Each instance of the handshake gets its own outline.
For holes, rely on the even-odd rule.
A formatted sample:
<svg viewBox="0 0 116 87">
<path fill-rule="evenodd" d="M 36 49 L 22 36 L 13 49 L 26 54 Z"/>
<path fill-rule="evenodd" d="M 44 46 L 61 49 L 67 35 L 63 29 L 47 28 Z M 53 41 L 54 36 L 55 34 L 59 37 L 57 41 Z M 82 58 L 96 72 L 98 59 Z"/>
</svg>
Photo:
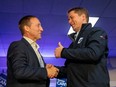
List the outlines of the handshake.
<svg viewBox="0 0 116 87">
<path fill-rule="evenodd" d="M 54 66 L 55 65 L 50 64 L 46 64 L 46 66 L 47 74 L 48 78 L 53 78 L 57 77 L 58 73 L 59 73 L 59 69 Z"/>
<path fill-rule="evenodd" d="M 59 69 L 55 67 L 55 66 L 51 64 L 47 64 L 46 66 L 47 74 L 48 78 L 53 78 L 57 77 L 58 73 L 59 73 Z M 61 56 L 61 52 L 63 49 L 64 48 L 62 44 L 61 44 L 59 41 L 58 46 L 55 50 L 54 53 L 56 58 L 60 58 Z"/>
</svg>

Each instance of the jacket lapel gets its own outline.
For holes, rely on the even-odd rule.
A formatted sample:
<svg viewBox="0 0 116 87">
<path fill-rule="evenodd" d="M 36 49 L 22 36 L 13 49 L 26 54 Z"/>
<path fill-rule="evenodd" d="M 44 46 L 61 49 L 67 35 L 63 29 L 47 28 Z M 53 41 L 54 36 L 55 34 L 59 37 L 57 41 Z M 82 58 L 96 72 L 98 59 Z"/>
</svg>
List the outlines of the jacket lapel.
<svg viewBox="0 0 116 87">
<path fill-rule="evenodd" d="M 30 44 L 23 38 L 20 40 L 25 43 L 24 44 L 28 47 L 28 50 L 29 48 L 30 52 L 34 52 L 33 53 L 36 58 L 38 62 L 39 63 L 37 56 Z M 45 66 L 45 63 L 41 54 L 40 54 L 44 63 Z M 39 65 L 40 65 L 41 64 L 39 64 Z"/>
<path fill-rule="evenodd" d="M 88 29 L 92 28 L 91 23 L 86 23 L 88 24 L 83 24 L 81 29 L 76 40 L 77 41 L 74 41 L 74 34 L 76 33 L 70 34 L 70 38 L 72 38 L 73 40 L 72 39 L 73 43 L 72 41 L 73 47 L 74 48 L 79 46 L 80 43 L 81 45 L 82 40 L 83 42 L 84 36 L 85 36 L 83 32 L 86 30 L 84 29 Z"/>
</svg>

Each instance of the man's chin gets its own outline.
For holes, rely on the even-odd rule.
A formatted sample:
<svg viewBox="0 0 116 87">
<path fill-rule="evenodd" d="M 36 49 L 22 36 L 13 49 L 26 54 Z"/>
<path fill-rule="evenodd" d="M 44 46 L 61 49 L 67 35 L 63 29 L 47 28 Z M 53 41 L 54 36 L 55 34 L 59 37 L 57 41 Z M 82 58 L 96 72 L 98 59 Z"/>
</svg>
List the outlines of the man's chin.
<svg viewBox="0 0 116 87">
<path fill-rule="evenodd" d="M 39 37 L 38 40 L 39 40 L 43 37 Z"/>
<path fill-rule="evenodd" d="M 76 29 L 74 27 L 73 30 L 74 31 L 76 32 Z"/>
</svg>

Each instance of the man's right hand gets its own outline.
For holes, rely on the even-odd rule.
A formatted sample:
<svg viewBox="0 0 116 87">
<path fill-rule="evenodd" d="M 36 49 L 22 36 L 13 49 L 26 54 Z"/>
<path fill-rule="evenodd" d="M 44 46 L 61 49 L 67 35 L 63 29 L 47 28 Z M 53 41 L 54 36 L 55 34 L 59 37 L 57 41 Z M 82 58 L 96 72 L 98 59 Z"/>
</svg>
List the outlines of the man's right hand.
<svg viewBox="0 0 116 87">
<path fill-rule="evenodd" d="M 58 73 L 59 73 L 59 69 L 55 67 L 55 66 L 51 64 L 47 64 L 46 66 L 48 77 L 49 78 L 53 78 L 57 77 Z"/>
</svg>

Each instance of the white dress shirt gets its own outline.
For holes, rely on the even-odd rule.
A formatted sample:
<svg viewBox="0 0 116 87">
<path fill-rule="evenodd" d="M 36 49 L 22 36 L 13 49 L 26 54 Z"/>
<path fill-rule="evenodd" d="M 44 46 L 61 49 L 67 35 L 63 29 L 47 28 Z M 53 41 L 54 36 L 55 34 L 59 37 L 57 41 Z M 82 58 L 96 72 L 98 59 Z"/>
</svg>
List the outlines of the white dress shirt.
<svg viewBox="0 0 116 87">
<path fill-rule="evenodd" d="M 35 42 L 29 38 L 24 36 L 22 37 L 27 40 L 35 52 L 36 54 L 41 67 L 44 67 L 44 63 L 42 59 L 42 57 L 38 49 L 39 49 L 39 45 Z"/>
</svg>

